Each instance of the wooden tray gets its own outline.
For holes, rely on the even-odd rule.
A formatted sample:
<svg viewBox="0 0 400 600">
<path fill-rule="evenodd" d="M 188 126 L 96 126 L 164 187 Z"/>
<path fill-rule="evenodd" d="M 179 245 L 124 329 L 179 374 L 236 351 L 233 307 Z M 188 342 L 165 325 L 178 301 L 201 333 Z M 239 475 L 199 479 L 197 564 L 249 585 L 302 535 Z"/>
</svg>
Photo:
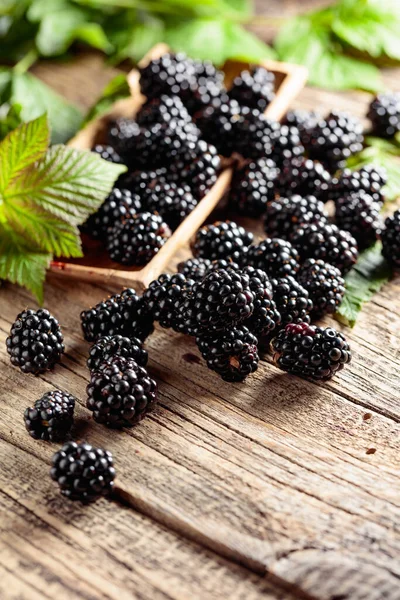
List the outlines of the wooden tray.
<svg viewBox="0 0 400 600">
<path fill-rule="evenodd" d="M 85 248 L 85 256 L 81 259 L 61 262 L 53 261 L 50 268 L 52 272 L 70 278 L 89 281 L 93 283 L 110 283 L 120 286 L 128 286 L 140 291 L 161 274 L 179 248 L 186 244 L 216 207 L 223 196 L 228 191 L 232 176 L 232 168 L 226 168 L 221 173 L 215 185 L 179 226 L 153 259 L 142 268 L 134 267 L 129 268 L 112 262 L 98 243 L 88 244 Z M 90 123 L 69 142 L 70 146 L 80 149 L 91 149 L 95 143 L 103 142 L 110 121 L 118 117 L 134 117 L 146 99 L 140 92 L 138 69 L 133 69 L 127 76 L 132 95 L 128 98 L 115 103 L 110 111 Z M 259 63 L 275 74 L 276 84 L 276 96 L 265 112 L 266 117 L 275 120 L 280 120 L 305 84 L 308 74 L 306 67 L 268 60 Z M 223 67 L 228 85 L 239 72 L 249 67 L 248 63 L 229 61 Z M 169 51 L 166 45 L 158 44 L 141 60 L 141 66 Z"/>
</svg>

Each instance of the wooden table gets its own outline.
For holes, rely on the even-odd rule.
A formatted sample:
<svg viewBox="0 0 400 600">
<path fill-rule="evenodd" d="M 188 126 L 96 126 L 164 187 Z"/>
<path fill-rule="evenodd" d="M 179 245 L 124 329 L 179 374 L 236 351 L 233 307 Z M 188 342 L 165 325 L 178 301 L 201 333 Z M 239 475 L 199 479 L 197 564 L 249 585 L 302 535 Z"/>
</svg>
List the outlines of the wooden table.
<svg viewBox="0 0 400 600">
<path fill-rule="evenodd" d="M 266 355 L 257 373 L 244 384 L 225 384 L 203 365 L 193 340 L 159 328 L 148 341 L 149 368 L 160 384 L 159 405 L 154 414 L 132 430 L 111 431 L 93 422 L 85 405 L 87 345 L 81 337 L 79 312 L 115 290 L 51 278 L 47 283 L 45 305 L 60 319 L 66 338 L 66 356 L 53 372 L 34 378 L 11 367 L 5 351 L 5 338 L 19 310 L 36 305 L 25 290 L 6 284 L 0 291 L 0 598 L 5 599 L 126 599 L 238 599 L 400 600 L 400 493 L 399 476 L 400 438 L 399 360 L 400 354 L 400 280 L 393 280 L 366 306 L 354 330 L 341 327 L 350 340 L 354 355 L 353 363 L 330 382 L 320 386 L 280 372 Z M 103 500 L 86 507 L 63 499 L 48 477 L 49 462 L 57 446 L 32 440 L 25 431 L 21 413 L 43 393 L 58 388 L 67 390 L 78 398 L 75 437 L 112 450 L 116 462 L 119 502 Z M 97 55 L 89 55 L 71 67 L 39 66 L 37 73 L 83 103 L 92 101 L 95 93 L 87 73 L 95 68 L 97 93 L 111 73 L 100 68 Z M 357 93 L 332 94 L 324 90 L 305 89 L 296 105 L 326 111 L 335 106 L 363 115 L 369 95 Z M 399 73 L 386 73 L 390 86 L 399 87 Z"/>
</svg>

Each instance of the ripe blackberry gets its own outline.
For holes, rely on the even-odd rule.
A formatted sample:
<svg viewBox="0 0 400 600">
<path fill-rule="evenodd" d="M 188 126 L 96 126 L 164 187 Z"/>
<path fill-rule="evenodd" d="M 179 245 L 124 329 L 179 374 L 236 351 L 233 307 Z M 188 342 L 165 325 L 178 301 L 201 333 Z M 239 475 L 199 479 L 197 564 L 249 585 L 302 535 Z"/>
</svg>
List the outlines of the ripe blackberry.
<svg viewBox="0 0 400 600">
<path fill-rule="evenodd" d="M 27 408 L 24 413 L 24 419 L 26 428 L 30 436 L 36 439 L 55 442 L 64 440 L 69 434 L 73 424 L 73 417 L 76 399 L 70 394 L 59 390 L 55 390 L 44 394 L 40 399 L 35 402 L 33 407 Z"/>
<path fill-rule="evenodd" d="M 230 202 L 233 207 L 238 213 L 251 217 L 257 218 L 265 212 L 267 202 L 273 199 L 275 195 L 275 186 L 279 171 L 272 160 L 263 158 L 249 162 L 235 172 L 229 196 Z"/>
<path fill-rule="evenodd" d="M 178 272 L 182 274 L 187 278 L 196 281 L 201 281 L 205 276 L 211 263 L 210 259 L 200 258 L 192 258 L 178 264 Z"/>
<path fill-rule="evenodd" d="M 87 387 L 87 408 L 93 412 L 93 417 L 95 421 L 110 427 L 126 427 L 131 426 L 143 419 L 155 406 L 157 398 L 157 384 L 149 375 L 145 368 L 138 365 L 135 360 L 117 356 L 100 364 L 97 371 L 92 371 L 90 381 Z"/>
<path fill-rule="evenodd" d="M 302 197 L 297 194 L 289 198 L 281 197 L 269 202 L 266 207 L 266 211 L 264 223 L 264 229 L 268 236 L 275 238 L 289 239 L 296 229 L 301 225 L 308 223 L 325 222 L 328 216 L 324 208 L 324 204 L 313 196 Z"/>
<path fill-rule="evenodd" d="M 242 325 L 213 335 L 197 336 L 196 341 L 197 345 L 204 359 L 206 360 L 208 368 L 219 374 L 223 380 L 230 382 L 241 382 L 249 375 L 257 370 L 259 361 L 257 346 L 258 342 L 257 337 L 250 332 L 248 328 Z"/>
<path fill-rule="evenodd" d="M 281 316 L 281 325 L 285 326 L 289 323 L 303 322 L 310 323 L 310 313 L 313 307 L 313 304 L 306 289 L 291 276 L 270 279 L 273 289 L 273 298 L 276 304 L 277 309 Z"/>
<path fill-rule="evenodd" d="M 159 214 L 163 221 L 174 231 L 179 225 L 194 209 L 197 205 L 197 200 L 193 197 L 190 187 L 186 185 L 177 185 L 173 183 L 162 182 L 156 184 L 148 193 L 144 193 L 142 197 L 147 211 Z"/>
<path fill-rule="evenodd" d="M 194 196 L 197 200 L 201 200 L 209 191 L 216 182 L 221 164 L 221 161 L 216 148 L 203 140 L 199 140 L 194 148 L 187 150 L 180 158 L 180 159 L 171 165 L 169 177 L 172 173 L 173 180 L 180 184 L 184 183 L 189 186 Z"/>
<path fill-rule="evenodd" d="M 291 240 L 293 245 L 298 251 L 302 260 L 309 258 L 322 259 L 336 267 L 341 271 L 342 275 L 346 274 L 356 262 L 358 258 L 358 252 L 357 243 L 353 236 L 349 232 L 341 230 L 335 225 L 324 223 L 306 224 L 299 227 L 293 234 Z"/>
<path fill-rule="evenodd" d="M 142 203 L 139 195 L 133 194 L 130 190 L 122 188 L 114 188 L 110 194 L 106 199 L 97 212 L 90 216 L 82 227 L 82 231 L 88 234 L 92 237 L 106 242 L 108 230 L 117 222 L 134 215 L 142 210 Z"/>
<path fill-rule="evenodd" d="M 118 183 L 120 187 L 130 190 L 132 194 L 136 194 L 141 197 L 150 190 L 159 184 L 165 183 L 167 179 L 167 167 L 161 167 L 156 169 L 148 171 L 144 171 L 142 170 L 130 172 L 119 179 Z"/>
<path fill-rule="evenodd" d="M 207 225 L 199 229 L 196 235 L 192 248 L 194 256 L 214 260 L 222 258 L 224 259 L 228 258 L 237 263 L 242 264 L 246 251 L 253 241 L 253 234 L 247 231 L 242 227 L 231 221 L 223 222 L 219 221 L 211 225 Z"/>
<path fill-rule="evenodd" d="M 331 184 L 329 191 L 329 197 L 335 201 L 346 198 L 350 194 L 364 191 L 372 196 L 373 200 L 381 205 L 384 203 L 384 196 L 382 190 L 387 181 L 387 177 L 386 170 L 381 167 L 377 167 L 371 164 L 363 167 L 357 171 L 353 171 L 349 169 L 344 169 L 337 178 L 333 178 Z"/>
<path fill-rule="evenodd" d="M 27 309 L 20 313 L 11 328 L 9 336 L 6 340 L 7 351 L 10 356 L 10 360 L 13 365 L 20 368 L 23 373 L 32 373 L 36 375 L 52 369 L 59 360 L 60 362 L 61 356 L 64 351 L 63 335 L 58 321 L 52 316 L 48 310 L 42 309 L 35 311 L 31 309 Z"/>
<path fill-rule="evenodd" d="M 377 95 L 371 102 L 367 115 L 372 124 L 372 130 L 376 135 L 389 138 L 394 136 L 398 132 L 400 131 L 400 93 L 389 92 Z"/>
<path fill-rule="evenodd" d="M 249 277 L 249 286 L 254 295 L 254 310 L 252 316 L 245 321 L 245 324 L 253 334 L 255 334 L 259 339 L 270 335 L 281 322 L 281 316 L 273 299 L 273 290 L 271 282 L 265 271 L 248 266 L 241 271 Z"/>
<path fill-rule="evenodd" d="M 139 297 L 134 290 L 129 288 L 99 303 L 94 307 L 84 311 L 81 314 L 81 322 L 84 338 L 89 342 L 95 342 L 105 336 L 112 336 L 119 335 L 130 338 L 137 338 L 144 341 L 154 330 L 153 323 L 153 319 L 148 310 L 143 297 Z"/>
<path fill-rule="evenodd" d="M 364 191 L 360 191 L 357 193 L 353 193 L 345 199 L 336 203 L 336 211 L 335 216 L 338 227 L 351 233 L 357 242 L 358 246 L 360 250 L 367 248 L 375 242 L 380 235 L 382 224 L 380 216 L 380 205 L 372 200 L 374 199 Z"/>
<path fill-rule="evenodd" d="M 141 132 L 141 128 L 134 120 L 126 118 L 118 118 L 110 124 L 108 135 L 108 142 L 122 158 L 125 163 L 131 152 L 131 147 L 133 147 L 137 138 Z M 132 168 L 132 161 L 129 161 Z"/>
<path fill-rule="evenodd" d="M 258 67 L 252 72 L 246 70 L 241 72 L 234 80 L 228 95 L 233 99 L 237 100 L 239 104 L 257 109 L 263 112 L 275 97 L 274 88 L 275 78 L 274 74 L 263 67 Z"/>
<path fill-rule="evenodd" d="M 351 353 L 349 345 L 343 335 L 332 328 L 325 329 L 304 323 L 289 324 L 277 334 L 271 345 L 274 355 L 273 359 L 277 366 L 283 370 L 299 376 L 318 381 L 326 381 L 330 379 L 347 364 L 351 362 Z"/>
<path fill-rule="evenodd" d="M 98 144 L 93 147 L 91 151 L 99 155 L 103 159 L 109 162 L 117 164 L 122 164 L 122 159 L 113 147 L 109 145 L 104 145 Z"/>
<path fill-rule="evenodd" d="M 135 337 L 129 338 L 118 335 L 112 336 L 105 336 L 101 338 L 93 344 L 89 351 L 89 357 L 87 361 L 87 366 L 90 371 L 97 371 L 102 362 L 110 361 L 116 356 L 121 356 L 128 359 L 134 359 L 138 365 L 145 367 L 148 361 L 148 355 L 147 351 L 143 349 L 143 345 L 142 341 Z"/>
<path fill-rule="evenodd" d="M 269 135 L 269 141 L 272 146 L 272 150 L 269 156 L 276 163 L 278 167 L 282 167 L 286 161 L 288 161 L 303 156 L 304 152 L 304 147 L 301 140 L 299 131 L 295 126 L 282 125 L 278 124 L 271 132 Z"/>
<path fill-rule="evenodd" d="M 247 264 L 264 271 L 271 277 L 281 277 L 289 275 L 295 276 L 300 267 L 299 262 L 299 255 L 297 251 L 290 242 L 277 238 L 267 238 L 259 243 L 250 247 L 246 256 Z"/>
<path fill-rule="evenodd" d="M 151 61 L 146 66 L 139 69 L 140 75 L 140 85 L 142 94 L 149 99 L 154 98 L 158 98 L 164 94 L 181 96 L 185 94 L 190 87 L 190 84 L 195 75 L 195 70 L 193 62 L 188 59 L 186 55 L 182 53 L 174 54 L 166 53 L 159 58 Z"/>
<path fill-rule="evenodd" d="M 387 261 L 397 269 L 400 269 L 400 210 L 396 210 L 393 215 L 386 218 L 384 228 L 381 236 L 383 248 L 382 252 Z"/>
<path fill-rule="evenodd" d="M 137 123 L 142 127 L 148 127 L 156 123 L 168 123 L 171 121 L 179 121 L 190 122 L 191 119 L 189 114 L 181 99 L 177 96 L 171 96 L 163 94 L 161 97 L 150 99 L 141 107 L 136 117 Z"/>
<path fill-rule="evenodd" d="M 232 149 L 246 159 L 256 160 L 264 157 L 272 158 L 273 147 L 271 139 L 276 137 L 276 133 L 280 128 L 280 124 L 274 121 L 268 120 L 259 110 L 241 106 L 239 115 L 233 123 L 232 138 L 233 136 Z"/>
<path fill-rule="evenodd" d="M 235 125 L 240 118 L 241 108 L 239 104 L 233 100 L 226 101 L 228 102 L 221 101 L 207 106 L 195 115 L 195 123 L 202 133 L 202 137 L 210 144 L 214 145 L 220 154 L 229 157 L 232 153 L 234 146 Z"/>
<path fill-rule="evenodd" d="M 177 313 L 185 295 L 189 292 L 195 283 L 193 279 L 188 279 L 180 273 L 172 275 L 166 274 L 159 275 L 159 278 L 150 283 L 143 296 L 147 304 L 148 309 L 156 322 L 157 320 L 163 328 L 169 328 L 173 325 Z"/>
<path fill-rule="evenodd" d="M 217 270 L 221 269 L 228 270 L 232 269 L 237 271 L 240 270 L 239 264 L 233 261 L 229 258 L 230 259 L 218 259 L 211 261 L 207 269 L 207 273 Z"/>
<path fill-rule="evenodd" d="M 114 485 L 115 471 L 111 452 L 102 449 L 96 448 L 85 442 L 80 443 L 72 442 L 65 443 L 60 450 L 53 455 L 50 473 L 52 479 L 58 483 L 62 495 L 71 500 L 87 503 L 111 493 Z"/>
<path fill-rule="evenodd" d="M 132 216 L 125 220 L 119 221 L 109 230 L 107 241 L 107 250 L 112 260 L 125 265 L 145 265 L 156 255 L 171 235 L 171 230 L 163 220 L 161 216 L 147 212 L 143 212 Z"/>
<path fill-rule="evenodd" d="M 298 157 L 284 163 L 280 172 L 277 183 L 277 189 L 281 195 L 299 194 L 304 196 L 309 195 L 315 196 L 323 200 L 327 200 L 327 194 L 331 177 L 328 171 L 325 170 L 322 164 L 303 157 Z"/>
<path fill-rule="evenodd" d="M 345 292 L 345 282 L 341 274 L 340 270 L 322 260 L 317 260 L 310 258 L 303 263 L 298 274 L 298 281 L 308 292 L 313 303 L 313 308 L 312 313 L 314 317 L 320 317 L 326 314 L 332 314 L 336 312 L 342 302 Z"/>
<path fill-rule="evenodd" d="M 298 129 L 302 143 L 307 139 L 309 133 L 317 124 L 320 119 L 321 121 L 321 115 L 313 111 L 298 110 L 294 110 L 288 112 L 283 120 L 283 124 L 291 126 L 294 126 Z"/>
<path fill-rule="evenodd" d="M 333 172 L 340 168 L 343 168 L 347 159 L 352 155 L 362 150 L 364 138 L 362 124 L 359 119 L 343 112 L 332 111 L 326 118 L 320 121 L 311 131 L 308 137 L 306 145 L 306 149 L 310 158 L 322 162 L 329 171 Z"/>
<path fill-rule="evenodd" d="M 224 72 L 216 68 L 212 62 L 207 60 L 203 61 L 199 60 L 193 60 L 192 62 L 194 70 L 194 79 L 198 85 L 201 85 L 203 82 L 208 81 L 212 82 L 216 85 L 222 87 L 224 80 Z"/>
</svg>

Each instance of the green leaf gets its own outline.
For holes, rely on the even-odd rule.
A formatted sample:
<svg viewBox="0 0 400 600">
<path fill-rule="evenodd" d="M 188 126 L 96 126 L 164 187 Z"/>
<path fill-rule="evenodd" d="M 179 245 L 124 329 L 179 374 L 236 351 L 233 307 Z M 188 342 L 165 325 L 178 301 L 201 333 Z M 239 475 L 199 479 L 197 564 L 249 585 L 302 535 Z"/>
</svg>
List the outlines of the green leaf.
<svg viewBox="0 0 400 600">
<path fill-rule="evenodd" d="M 0 141 L 13 130 L 19 126 L 22 122 L 21 116 L 22 106 L 18 104 L 9 105 L 4 103 L 0 108 Z"/>
<path fill-rule="evenodd" d="M 112 62 L 118 63 L 128 58 L 132 59 L 134 62 L 138 62 L 153 46 L 164 40 L 164 23 L 159 19 L 152 18 L 143 23 L 136 23 L 122 30 L 118 30 L 118 32 L 110 35 L 110 39 L 117 49 Z"/>
<path fill-rule="evenodd" d="M 125 74 L 121 73 L 111 80 L 104 89 L 102 95 L 97 101 L 94 106 L 92 106 L 87 115 L 83 124 L 85 126 L 88 122 L 109 110 L 114 103 L 119 100 L 130 96 L 131 94 L 130 88 Z"/>
<path fill-rule="evenodd" d="M 357 263 L 349 273 L 345 276 L 346 288 L 345 296 L 342 303 L 338 311 L 335 316 L 339 321 L 352 327 L 355 325 L 358 316 L 362 309 L 364 303 L 369 301 L 383 286 L 389 279 L 391 275 L 391 270 L 382 255 L 381 250 L 381 245 L 379 242 L 372 247 L 366 250 L 361 254 Z"/>
</svg>

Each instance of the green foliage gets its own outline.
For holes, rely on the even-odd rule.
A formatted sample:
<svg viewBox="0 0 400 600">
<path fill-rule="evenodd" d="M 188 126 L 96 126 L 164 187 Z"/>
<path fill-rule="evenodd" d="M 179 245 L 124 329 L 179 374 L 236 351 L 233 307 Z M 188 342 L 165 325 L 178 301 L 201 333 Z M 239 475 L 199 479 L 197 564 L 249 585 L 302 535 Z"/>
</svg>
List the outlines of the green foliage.
<svg viewBox="0 0 400 600">
<path fill-rule="evenodd" d="M 115 102 L 119 100 L 130 96 L 130 90 L 126 75 L 121 73 L 111 80 L 104 89 L 101 96 L 91 108 L 87 115 L 83 124 L 84 125 L 93 119 L 108 111 Z"/>
<path fill-rule="evenodd" d="M 18 104 L 8 105 L 10 104 L 5 104 L 0 107 L 0 141 L 10 132 L 14 129 L 18 127 L 22 122 L 21 116 L 22 106 Z"/>
</svg>

